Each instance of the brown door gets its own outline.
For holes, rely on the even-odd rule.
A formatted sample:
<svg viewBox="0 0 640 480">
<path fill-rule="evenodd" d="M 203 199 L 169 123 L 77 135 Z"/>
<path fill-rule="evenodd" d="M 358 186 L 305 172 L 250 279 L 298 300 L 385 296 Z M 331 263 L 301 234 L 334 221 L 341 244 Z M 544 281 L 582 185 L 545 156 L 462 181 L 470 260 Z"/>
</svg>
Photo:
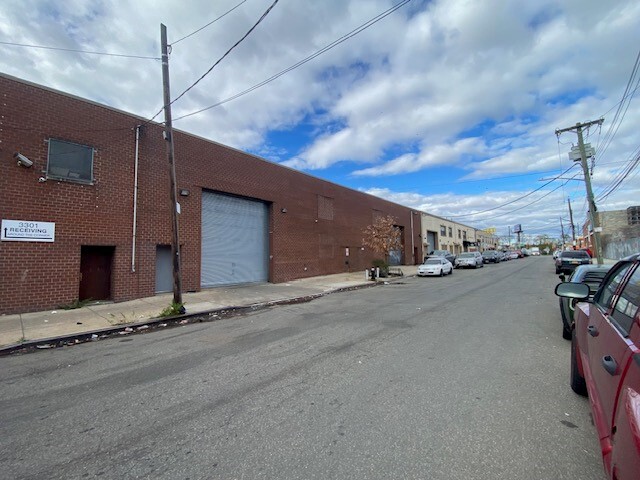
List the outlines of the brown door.
<svg viewBox="0 0 640 480">
<path fill-rule="evenodd" d="M 111 298 L 111 273 L 114 250 L 113 246 L 81 246 L 81 254 L 79 300 L 105 300 Z"/>
</svg>

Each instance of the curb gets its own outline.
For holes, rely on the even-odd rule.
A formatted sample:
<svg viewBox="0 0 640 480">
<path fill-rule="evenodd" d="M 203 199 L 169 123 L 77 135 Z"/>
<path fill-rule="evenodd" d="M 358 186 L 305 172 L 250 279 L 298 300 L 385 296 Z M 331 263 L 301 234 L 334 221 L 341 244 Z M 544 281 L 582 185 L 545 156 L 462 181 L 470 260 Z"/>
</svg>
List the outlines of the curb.
<svg viewBox="0 0 640 480">
<path fill-rule="evenodd" d="M 147 333 L 161 329 L 183 326 L 188 324 L 210 322 L 219 320 L 280 305 L 290 305 L 309 302 L 326 295 L 368 288 L 390 283 L 386 281 L 337 288 L 324 292 L 305 296 L 288 298 L 241 306 L 227 306 L 208 311 L 169 317 L 151 318 L 141 322 L 136 322 L 120 326 L 103 328 L 84 332 L 23 342 L 0 347 L 0 357 L 30 353 L 37 351 L 72 346 L 112 338 L 122 335 L 130 335 Z"/>
</svg>

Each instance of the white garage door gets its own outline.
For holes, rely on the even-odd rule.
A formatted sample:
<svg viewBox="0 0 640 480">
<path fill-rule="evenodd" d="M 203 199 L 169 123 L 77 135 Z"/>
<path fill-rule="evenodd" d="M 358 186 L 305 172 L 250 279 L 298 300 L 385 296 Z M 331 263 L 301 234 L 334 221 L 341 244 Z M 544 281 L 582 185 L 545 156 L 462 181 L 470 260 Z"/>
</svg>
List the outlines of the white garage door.
<svg viewBox="0 0 640 480">
<path fill-rule="evenodd" d="M 202 218 L 201 287 L 261 282 L 268 282 L 268 207 L 265 203 L 209 192 L 202 192 Z"/>
</svg>

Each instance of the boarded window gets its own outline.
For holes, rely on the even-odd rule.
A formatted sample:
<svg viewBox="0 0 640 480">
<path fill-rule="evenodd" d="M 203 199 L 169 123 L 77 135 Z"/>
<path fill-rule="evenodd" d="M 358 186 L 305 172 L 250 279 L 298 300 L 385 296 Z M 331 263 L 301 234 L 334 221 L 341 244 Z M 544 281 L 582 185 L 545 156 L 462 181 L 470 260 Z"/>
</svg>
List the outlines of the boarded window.
<svg viewBox="0 0 640 480">
<path fill-rule="evenodd" d="M 318 194 L 318 218 L 326 220 L 334 220 L 334 203 L 333 198 L 327 197 Z"/>
<path fill-rule="evenodd" d="M 331 235 L 325 234 L 320 234 L 318 238 L 319 250 L 319 257 L 322 259 L 328 259 L 334 257 L 334 239 Z"/>
</svg>

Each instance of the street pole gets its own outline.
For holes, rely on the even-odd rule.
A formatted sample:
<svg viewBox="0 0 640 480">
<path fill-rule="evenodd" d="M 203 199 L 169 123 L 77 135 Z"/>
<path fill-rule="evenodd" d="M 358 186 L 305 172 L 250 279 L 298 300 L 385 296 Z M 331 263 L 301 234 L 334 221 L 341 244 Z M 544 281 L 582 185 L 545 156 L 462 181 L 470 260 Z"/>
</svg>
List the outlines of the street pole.
<svg viewBox="0 0 640 480">
<path fill-rule="evenodd" d="M 593 231 L 593 244 L 596 254 L 598 266 L 603 264 L 601 248 L 600 235 L 601 230 L 594 199 L 591 183 L 591 179 L 588 168 L 586 152 L 582 133 L 583 129 L 592 125 L 601 125 L 605 119 L 601 119 L 584 123 L 577 123 L 575 127 L 570 127 L 563 129 L 556 130 L 556 135 L 568 131 L 576 130 L 578 138 L 578 145 L 580 153 L 580 160 L 584 175 L 587 193 L 587 197 L 589 208 L 590 223 Z"/>
<path fill-rule="evenodd" d="M 561 235 L 561 250 L 564 250 L 564 245 L 565 241 L 564 236 L 565 238 L 564 230 L 563 226 L 562 217 L 560 217 Z"/>
<path fill-rule="evenodd" d="M 166 149 L 170 170 L 170 186 L 171 202 L 172 224 L 172 248 L 173 270 L 173 303 L 182 305 L 179 234 L 177 192 L 175 166 L 174 147 L 172 125 L 170 91 L 169 69 L 168 56 L 167 35 L 166 26 L 161 23 L 161 43 L 162 63 L 163 93 L 165 124 L 165 129 L 164 134 L 166 142 Z"/>
<path fill-rule="evenodd" d="M 410 215 L 411 215 L 410 219 L 411 231 L 411 239 L 412 259 L 412 265 L 415 265 L 415 256 L 414 235 L 414 227 L 413 218 L 414 212 L 415 211 L 411 210 Z"/>
<path fill-rule="evenodd" d="M 568 204 L 570 219 L 570 225 L 572 233 L 572 239 L 574 247 L 576 245 L 575 226 L 573 220 L 572 210 L 571 206 L 570 197 L 568 197 Z"/>
</svg>

